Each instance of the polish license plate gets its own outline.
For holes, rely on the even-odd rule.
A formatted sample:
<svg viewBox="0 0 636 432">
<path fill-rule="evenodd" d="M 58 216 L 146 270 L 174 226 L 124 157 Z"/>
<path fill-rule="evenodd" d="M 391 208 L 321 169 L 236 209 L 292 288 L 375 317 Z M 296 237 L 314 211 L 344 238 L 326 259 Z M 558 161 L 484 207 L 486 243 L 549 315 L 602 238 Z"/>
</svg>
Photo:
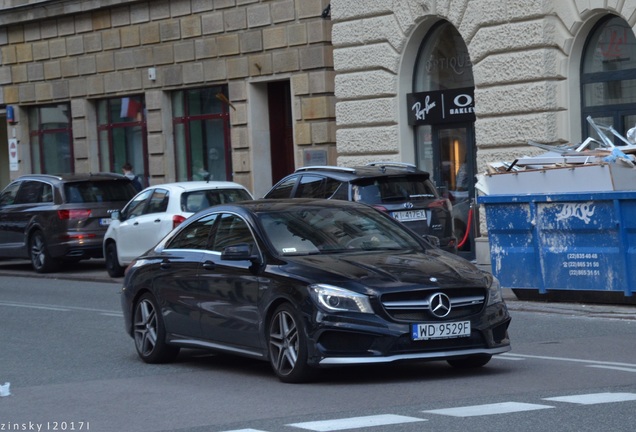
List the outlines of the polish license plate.
<svg viewBox="0 0 636 432">
<path fill-rule="evenodd" d="M 392 216 L 397 220 L 401 222 L 410 221 L 425 220 L 427 219 L 425 210 L 409 210 L 405 211 L 400 211 L 392 212 Z"/>
<path fill-rule="evenodd" d="M 411 328 L 411 336 L 412 340 L 420 340 L 443 339 L 463 337 L 469 337 L 471 334 L 471 325 L 470 321 L 460 321 L 456 322 L 449 322 L 429 324 L 413 324 Z"/>
<path fill-rule="evenodd" d="M 99 223 L 102 226 L 106 226 L 110 225 L 112 219 L 110 218 L 100 218 Z"/>
</svg>

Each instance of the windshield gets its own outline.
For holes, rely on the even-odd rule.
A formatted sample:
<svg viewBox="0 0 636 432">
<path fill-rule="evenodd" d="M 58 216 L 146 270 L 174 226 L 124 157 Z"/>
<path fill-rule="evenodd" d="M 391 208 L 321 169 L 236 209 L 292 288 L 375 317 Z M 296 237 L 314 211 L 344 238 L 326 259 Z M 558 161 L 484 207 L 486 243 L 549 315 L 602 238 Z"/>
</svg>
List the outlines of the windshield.
<svg viewBox="0 0 636 432">
<path fill-rule="evenodd" d="M 417 242 L 411 234 L 400 226 L 393 223 L 383 215 L 371 208 L 342 208 L 304 207 L 300 209 L 291 209 L 283 211 L 260 213 L 259 218 L 264 230 L 277 253 L 284 255 L 301 255 L 358 251 L 422 249 L 421 244 Z"/>
</svg>

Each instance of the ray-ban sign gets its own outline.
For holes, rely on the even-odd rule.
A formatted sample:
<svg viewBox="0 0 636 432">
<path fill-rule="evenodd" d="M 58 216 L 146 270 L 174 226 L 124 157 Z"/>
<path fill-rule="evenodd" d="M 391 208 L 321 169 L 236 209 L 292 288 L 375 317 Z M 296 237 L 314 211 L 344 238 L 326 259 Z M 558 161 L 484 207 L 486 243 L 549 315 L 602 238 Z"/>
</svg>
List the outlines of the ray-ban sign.
<svg viewBox="0 0 636 432">
<path fill-rule="evenodd" d="M 408 121 L 409 125 L 418 125 L 461 122 L 471 122 L 475 120 L 474 107 L 474 88 L 466 88 L 436 91 L 407 94 L 408 114 Z"/>
</svg>

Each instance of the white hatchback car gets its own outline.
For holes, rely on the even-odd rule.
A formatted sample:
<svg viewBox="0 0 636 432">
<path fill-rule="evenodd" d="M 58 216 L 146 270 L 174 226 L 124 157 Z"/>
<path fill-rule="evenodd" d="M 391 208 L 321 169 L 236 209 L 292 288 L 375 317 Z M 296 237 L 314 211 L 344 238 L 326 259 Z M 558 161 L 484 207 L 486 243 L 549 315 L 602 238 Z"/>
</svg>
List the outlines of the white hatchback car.
<svg viewBox="0 0 636 432">
<path fill-rule="evenodd" d="M 111 214 L 111 221 L 104 238 L 103 249 L 108 274 L 112 277 L 121 277 L 127 265 L 155 245 L 168 233 L 188 217 L 201 210 L 211 206 L 253 199 L 249 191 L 240 184 L 222 181 L 192 181 L 156 185 L 144 189 L 128 202 L 124 208 Z"/>
</svg>

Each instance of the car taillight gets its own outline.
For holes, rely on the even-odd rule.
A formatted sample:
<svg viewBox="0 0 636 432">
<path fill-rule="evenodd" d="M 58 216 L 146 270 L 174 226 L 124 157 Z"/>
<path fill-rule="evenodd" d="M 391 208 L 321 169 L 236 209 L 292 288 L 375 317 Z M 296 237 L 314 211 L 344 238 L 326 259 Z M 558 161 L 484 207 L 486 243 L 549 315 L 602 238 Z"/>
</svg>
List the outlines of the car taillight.
<svg viewBox="0 0 636 432">
<path fill-rule="evenodd" d="M 58 210 L 58 218 L 61 220 L 71 220 L 86 219 L 90 217 L 91 213 L 91 209 L 68 209 L 66 210 Z"/>
<path fill-rule="evenodd" d="M 452 212 L 452 205 L 449 199 L 441 198 L 439 199 L 434 201 L 430 203 L 429 203 L 428 207 L 431 208 L 444 208 L 450 212 L 451 210 Z"/>
<path fill-rule="evenodd" d="M 184 216 L 178 215 L 174 215 L 172 219 L 173 221 L 173 229 L 177 227 L 180 224 L 186 219 Z"/>
</svg>

